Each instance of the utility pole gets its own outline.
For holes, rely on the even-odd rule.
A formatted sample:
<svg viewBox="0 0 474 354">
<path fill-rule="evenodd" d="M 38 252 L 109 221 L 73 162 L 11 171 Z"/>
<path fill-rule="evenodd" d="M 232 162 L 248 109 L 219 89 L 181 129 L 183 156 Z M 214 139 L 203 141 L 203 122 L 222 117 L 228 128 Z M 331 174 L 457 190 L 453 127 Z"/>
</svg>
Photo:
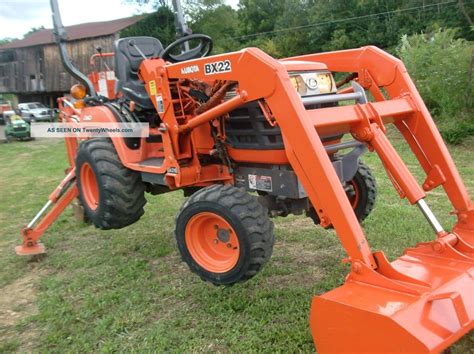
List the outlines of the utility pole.
<svg viewBox="0 0 474 354">
<path fill-rule="evenodd" d="M 180 0 L 172 0 L 172 3 L 175 15 L 175 22 L 176 34 L 177 38 L 180 38 L 184 36 L 188 35 L 192 33 L 191 29 L 188 27 L 186 22 Z M 189 50 L 189 43 L 185 41 L 184 46 L 184 50 L 187 51 Z"/>
<path fill-rule="evenodd" d="M 176 32 L 176 37 L 179 38 L 189 35 L 193 33 L 186 22 L 180 0 L 172 0 L 174 13 Z M 183 46 L 183 51 L 188 51 L 189 49 L 189 42 L 185 42 Z"/>
</svg>

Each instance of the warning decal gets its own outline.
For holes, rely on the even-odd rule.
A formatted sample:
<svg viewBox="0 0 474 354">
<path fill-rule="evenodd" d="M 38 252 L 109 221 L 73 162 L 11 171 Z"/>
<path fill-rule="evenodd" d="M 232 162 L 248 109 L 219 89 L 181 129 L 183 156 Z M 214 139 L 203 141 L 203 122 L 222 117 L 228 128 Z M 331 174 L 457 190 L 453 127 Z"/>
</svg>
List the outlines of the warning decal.
<svg viewBox="0 0 474 354">
<path fill-rule="evenodd" d="M 157 95 L 155 96 L 157 107 L 158 113 L 163 113 L 164 111 L 163 97 L 161 95 Z"/>
<path fill-rule="evenodd" d="M 266 176 L 250 174 L 249 173 L 248 178 L 249 188 L 251 189 L 269 192 L 272 192 L 272 179 L 270 176 Z"/>
<path fill-rule="evenodd" d="M 150 95 L 156 95 L 157 90 L 156 89 L 156 82 L 153 80 L 149 82 L 149 85 Z"/>
</svg>

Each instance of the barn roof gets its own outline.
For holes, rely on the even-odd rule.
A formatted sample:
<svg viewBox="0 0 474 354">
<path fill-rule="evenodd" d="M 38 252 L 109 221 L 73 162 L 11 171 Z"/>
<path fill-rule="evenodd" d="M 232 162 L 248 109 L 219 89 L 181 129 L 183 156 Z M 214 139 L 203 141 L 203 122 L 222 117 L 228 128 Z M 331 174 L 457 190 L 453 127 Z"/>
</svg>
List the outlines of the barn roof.
<svg viewBox="0 0 474 354">
<path fill-rule="evenodd" d="M 74 40 L 97 37 L 111 35 L 135 23 L 144 17 L 140 15 L 110 21 L 86 23 L 66 27 L 66 31 L 68 35 L 68 40 Z M 23 39 L 15 40 L 7 44 L 0 46 L 0 49 L 10 49 L 27 47 L 54 43 L 53 29 L 42 29 L 28 35 Z"/>
</svg>

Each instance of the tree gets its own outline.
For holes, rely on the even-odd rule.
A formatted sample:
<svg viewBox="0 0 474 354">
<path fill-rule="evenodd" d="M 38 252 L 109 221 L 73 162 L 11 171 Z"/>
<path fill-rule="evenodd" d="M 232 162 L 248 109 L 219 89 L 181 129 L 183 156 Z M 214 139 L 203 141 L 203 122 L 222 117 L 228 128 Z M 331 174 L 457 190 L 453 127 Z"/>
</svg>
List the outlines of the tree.
<svg viewBox="0 0 474 354">
<path fill-rule="evenodd" d="M 45 27 L 44 26 L 41 26 L 37 27 L 33 27 L 26 33 L 25 33 L 24 37 L 25 37 L 31 34 L 45 29 Z"/>
<path fill-rule="evenodd" d="M 236 50 L 238 43 L 235 38 L 238 33 L 238 23 L 237 12 L 231 7 L 223 4 L 223 1 L 213 0 L 207 0 L 203 1 L 197 1 L 189 2 L 186 6 L 186 12 L 191 20 L 189 24 L 194 33 L 200 33 L 208 35 L 214 40 L 214 53 L 219 53 Z"/>
<path fill-rule="evenodd" d="M 13 41 L 14 40 L 16 39 L 12 38 L 3 38 L 1 39 L 0 40 L 0 46 L 3 45 L 7 44 Z"/>
<path fill-rule="evenodd" d="M 168 45 L 175 40 L 174 12 L 169 7 L 165 6 L 160 6 L 156 12 L 144 16 L 144 18 L 120 32 L 120 37 L 137 36 L 149 36 L 157 38 L 161 41 L 164 46 Z"/>
<path fill-rule="evenodd" d="M 189 24 L 194 33 L 202 33 L 210 35 L 215 40 L 215 52 L 229 51 L 248 46 L 263 45 L 274 53 L 284 56 L 356 47 L 372 44 L 394 53 L 400 38 L 403 34 L 412 34 L 422 32 L 428 32 L 441 27 L 458 28 L 457 37 L 474 40 L 474 35 L 469 22 L 473 15 L 472 10 L 462 1 L 441 3 L 437 0 L 310 0 L 240 0 L 237 11 L 226 5 L 224 0 L 188 0 L 183 2 Z M 169 8 L 161 5 L 170 1 L 154 1 L 161 8 Z"/>
<path fill-rule="evenodd" d="M 278 17 L 282 15 L 284 8 L 285 0 L 240 0 L 238 14 L 241 35 L 252 35 L 252 34 L 274 30 Z"/>
<path fill-rule="evenodd" d="M 309 34 L 306 26 L 309 26 L 309 18 L 307 15 L 307 10 L 310 5 L 308 1 L 292 0 L 286 0 L 281 15 L 277 17 L 274 30 L 277 31 L 273 38 L 279 53 L 283 56 L 290 56 L 299 54 L 303 54 L 311 52 L 311 49 L 308 45 L 309 38 L 308 37 Z M 287 31 L 291 28 L 297 28 L 294 30 Z"/>
<path fill-rule="evenodd" d="M 471 40 L 474 39 L 474 31 L 470 30 L 468 7 L 464 6 L 464 13 L 461 0 L 459 4 L 451 2 L 440 3 L 436 0 L 331 0 L 278 0 L 274 1 L 258 0 L 241 0 L 239 4 L 239 26 L 242 44 L 255 41 L 257 37 L 271 38 L 277 46 L 278 51 L 284 55 L 349 48 L 372 44 L 394 52 L 401 35 L 433 30 L 441 26 L 458 28 L 458 36 Z"/>
</svg>

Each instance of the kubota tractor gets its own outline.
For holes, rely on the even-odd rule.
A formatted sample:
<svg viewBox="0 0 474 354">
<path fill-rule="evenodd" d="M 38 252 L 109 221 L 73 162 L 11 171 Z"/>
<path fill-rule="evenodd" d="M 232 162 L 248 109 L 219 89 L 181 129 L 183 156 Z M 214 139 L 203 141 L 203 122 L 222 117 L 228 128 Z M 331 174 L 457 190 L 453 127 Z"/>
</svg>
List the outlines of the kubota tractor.
<svg viewBox="0 0 474 354">
<path fill-rule="evenodd" d="M 104 75 L 90 75 L 92 81 L 72 66 L 65 49 L 66 37 L 59 15 L 56 1 L 52 0 L 55 28 L 64 66 L 83 84 L 73 88 L 74 104 L 64 97 L 59 100 L 62 122 L 149 123 L 150 134 L 147 138 L 66 139 L 70 167 L 67 175 L 35 218 L 22 230 L 23 244 L 16 249 L 18 254 L 35 254 L 45 252 L 38 240 L 46 229 L 73 199 L 78 197 L 89 220 L 100 229 L 118 229 L 138 221 L 144 211 L 145 193 L 158 194 L 181 188 L 188 197 L 177 216 L 175 233 L 180 254 L 193 272 L 215 284 L 231 284 L 249 279 L 257 273 L 271 256 L 274 240 L 271 216 L 306 213 L 322 227 L 334 227 L 351 263 L 351 270 L 343 286 L 313 298 L 309 323 L 318 352 L 440 352 L 473 328 L 474 308 L 474 210 L 461 179 L 429 113 L 401 62 L 378 48 L 369 47 L 276 60 L 255 47 L 211 57 L 212 40 L 204 35 L 191 35 L 180 38 L 165 49 L 157 38 L 145 37 L 121 38 L 115 44 L 115 56 L 115 75 L 108 76 L 115 89 Z M 390 179 L 399 195 L 418 207 L 434 230 L 434 240 L 406 250 L 403 256 L 390 263 L 381 251 L 372 252 L 359 223 L 373 210 L 376 194 L 375 179 L 359 157 L 368 149 L 379 155 Z M 387 124 L 393 124 L 404 136 L 427 175 L 421 188 L 385 135 Z M 443 186 L 459 220 L 451 232 L 445 231 L 425 201 L 425 192 Z M 349 73 L 349 77 L 336 85 L 333 72 Z M 369 103 L 366 90 L 374 99 Z M 42 214 L 51 207 L 43 219 Z"/>
</svg>

